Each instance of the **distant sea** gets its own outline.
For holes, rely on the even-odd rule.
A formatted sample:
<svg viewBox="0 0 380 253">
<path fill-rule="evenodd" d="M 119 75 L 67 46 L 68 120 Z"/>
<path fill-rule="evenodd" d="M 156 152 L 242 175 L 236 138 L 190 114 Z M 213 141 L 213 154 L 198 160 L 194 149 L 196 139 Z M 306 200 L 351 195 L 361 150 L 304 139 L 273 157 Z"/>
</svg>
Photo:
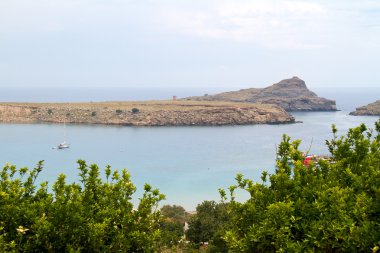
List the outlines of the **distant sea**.
<svg viewBox="0 0 380 253">
<path fill-rule="evenodd" d="M 311 153 L 326 154 L 325 140 L 331 138 L 331 124 L 336 124 L 342 135 L 349 128 L 365 123 L 372 127 L 378 117 L 356 117 L 347 115 L 354 108 L 379 99 L 380 88 L 371 88 L 360 89 L 350 88 L 343 89 L 327 88 L 312 89 L 320 96 L 337 100 L 338 107 L 342 111 L 334 112 L 305 112 L 293 113 L 296 119 L 303 122 L 298 124 L 208 127 L 139 127 L 76 125 L 66 126 L 67 139 L 71 144 L 70 149 L 58 150 L 51 148 L 63 141 L 63 126 L 55 124 L 0 124 L 0 165 L 9 162 L 20 167 L 26 166 L 32 167 L 40 160 L 45 160 L 45 167 L 38 181 L 48 181 L 51 186 L 60 173 L 66 174 L 69 182 L 78 181 L 76 159 L 84 159 L 91 163 L 96 163 L 103 167 L 108 164 L 115 168 L 127 168 L 131 173 L 133 181 L 139 189 L 134 200 L 141 196 L 141 189 L 146 182 L 160 189 L 168 198 L 162 204 L 176 204 L 184 206 L 188 210 L 194 210 L 196 206 L 204 200 L 219 200 L 218 188 L 226 188 L 233 183 L 237 173 L 241 173 L 250 178 L 258 181 L 263 170 L 274 172 L 275 156 L 275 145 L 279 143 L 283 133 L 303 140 L 302 149 L 306 150 L 311 146 Z M 139 90 L 115 89 L 32 89 L 0 89 L 0 101 L 25 102 L 62 102 L 169 99 L 174 95 L 180 97 L 209 94 L 226 90 L 186 89 L 144 89 Z"/>
<path fill-rule="evenodd" d="M 0 88 L 0 102 L 87 102 L 91 101 L 95 102 L 102 101 L 147 100 L 170 99 L 176 95 L 178 98 L 190 96 L 201 96 L 205 94 L 214 94 L 227 91 L 236 90 L 236 88 L 220 87 L 212 88 L 124 88 Z M 318 95 L 327 98 L 337 100 L 338 109 L 348 111 L 353 111 L 357 106 L 365 105 L 376 100 L 380 99 L 380 87 L 348 87 L 344 88 L 326 87 L 310 88 Z"/>
</svg>

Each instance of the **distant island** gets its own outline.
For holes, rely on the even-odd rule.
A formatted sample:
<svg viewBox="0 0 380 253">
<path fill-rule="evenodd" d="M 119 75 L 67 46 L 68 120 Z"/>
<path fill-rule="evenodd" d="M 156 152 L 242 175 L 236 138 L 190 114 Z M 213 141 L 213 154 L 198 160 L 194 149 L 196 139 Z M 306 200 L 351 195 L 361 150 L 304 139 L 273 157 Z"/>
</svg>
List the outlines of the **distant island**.
<svg viewBox="0 0 380 253">
<path fill-rule="evenodd" d="M 0 103 L 0 122 L 29 123 L 45 122 L 58 123 L 99 124 L 140 126 L 170 126 L 235 125 L 295 123 L 295 118 L 287 112 L 296 111 L 336 111 L 336 101 L 319 97 L 307 88 L 305 82 L 297 77 L 289 78 L 265 88 L 251 88 L 211 95 L 198 96 L 185 98 L 178 100 L 173 96 L 173 100 L 145 101 L 127 101 L 76 103 Z"/>
<path fill-rule="evenodd" d="M 167 101 L 112 102 L 68 103 L 0 103 L 0 122 L 19 123 L 33 123 L 44 122 L 59 123 L 96 124 L 124 125 L 137 126 L 176 126 L 229 125 L 264 124 L 270 124 L 291 123 L 295 122 L 295 118 L 281 108 L 275 105 L 212 101 L 185 101 L 169 100 Z"/>
<path fill-rule="evenodd" d="M 276 105 L 288 111 L 336 111 L 336 101 L 319 97 L 313 92 L 308 89 L 304 81 L 297 77 L 291 77 L 293 78 L 283 80 L 266 88 L 254 88 L 244 89 L 237 91 L 226 92 L 214 95 L 208 95 L 191 97 L 185 98 L 185 100 L 206 101 L 228 101 L 237 102 L 254 103 L 271 104 Z"/>
<path fill-rule="evenodd" d="M 359 116 L 363 115 L 364 116 L 380 116 L 380 100 L 378 100 L 365 106 L 358 107 L 355 111 L 350 113 L 350 115 Z"/>
</svg>

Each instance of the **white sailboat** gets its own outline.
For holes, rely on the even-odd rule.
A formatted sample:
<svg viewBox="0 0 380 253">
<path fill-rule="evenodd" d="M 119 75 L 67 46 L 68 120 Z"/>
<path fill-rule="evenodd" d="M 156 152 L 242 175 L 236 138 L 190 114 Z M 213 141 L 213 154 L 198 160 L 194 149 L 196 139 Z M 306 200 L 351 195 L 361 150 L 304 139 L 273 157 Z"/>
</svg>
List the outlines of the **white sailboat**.
<svg viewBox="0 0 380 253">
<path fill-rule="evenodd" d="M 63 142 L 59 144 L 57 148 L 59 149 L 63 149 L 68 148 L 70 147 L 69 143 L 66 142 L 66 125 L 64 121 L 64 140 Z"/>
<path fill-rule="evenodd" d="M 58 145 L 58 149 L 63 149 L 71 147 L 68 145 L 70 144 L 65 141 L 63 142 Z"/>
</svg>

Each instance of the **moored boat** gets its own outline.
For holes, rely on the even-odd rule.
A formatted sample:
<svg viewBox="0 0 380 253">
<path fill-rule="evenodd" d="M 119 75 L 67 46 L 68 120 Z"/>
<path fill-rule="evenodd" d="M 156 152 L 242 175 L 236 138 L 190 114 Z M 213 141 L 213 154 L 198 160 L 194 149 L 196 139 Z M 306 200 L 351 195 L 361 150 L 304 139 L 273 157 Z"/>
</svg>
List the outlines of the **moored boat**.
<svg viewBox="0 0 380 253">
<path fill-rule="evenodd" d="M 66 125 L 64 121 L 64 141 L 57 146 L 57 149 L 65 149 L 70 147 L 69 143 L 66 142 Z"/>
<path fill-rule="evenodd" d="M 69 145 L 69 142 L 68 144 L 65 140 L 64 142 L 60 143 L 57 148 L 59 149 L 63 149 L 71 147 Z"/>
</svg>

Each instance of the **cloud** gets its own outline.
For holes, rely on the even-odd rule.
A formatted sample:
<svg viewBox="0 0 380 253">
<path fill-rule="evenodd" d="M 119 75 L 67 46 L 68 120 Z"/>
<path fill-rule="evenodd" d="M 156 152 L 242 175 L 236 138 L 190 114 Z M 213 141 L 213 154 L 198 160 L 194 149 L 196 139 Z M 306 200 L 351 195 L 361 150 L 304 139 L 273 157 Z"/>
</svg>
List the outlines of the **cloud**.
<svg viewBox="0 0 380 253">
<path fill-rule="evenodd" d="M 323 33 L 324 25 L 328 17 L 328 11 L 323 5 L 309 2 L 291 1 L 271 1 L 267 0 L 251 1 L 235 0 L 237 1 L 221 1 L 210 9 L 204 10 L 173 9 L 163 14 L 160 18 L 165 26 L 173 31 L 184 35 L 215 39 L 222 39 L 245 42 L 252 42 L 266 47 L 275 48 L 305 48 L 324 47 L 323 42 L 319 40 L 319 34 Z"/>
<path fill-rule="evenodd" d="M 363 46 L 365 43 L 363 39 L 367 37 L 378 42 L 380 37 L 372 34 L 368 29 L 375 28 L 380 22 L 378 13 L 380 1 L 363 0 L 359 2 L 346 0 L 337 2 L 332 1 L 268 0 L 220 0 L 218 1 L 206 1 L 211 4 L 198 8 L 184 8 L 180 6 L 163 8 L 158 18 L 162 26 L 170 32 L 185 36 L 209 39 L 252 43 L 265 48 L 276 49 L 302 49 L 334 47 L 340 44 L 346 44 L 349 37 L 352 43 Z M 355 34 L 360 35 L 358 39 L 352 38 Z"/>
<path fill-rule="evenodd" d="M 334 1 L 320 0 L 306 1 L 296 0 L 138 0 L 1 0 L 0 4 L 0 38 L 13 37 L 19 38 L 54 33 L 84 34 L 93 33 L 95 38 L 98 34 L 108 34 L 110 38 L 123 35 L 135 38 L 141 36 L 142 40 L 151 41 L 159 38 L 190 37 L 218 41 L 222 40 L 235 42 L 250 43 L 255 46 L 272 49 L 300 49 L 331 48 L 349 43 L 363 46 L 380 44 L 380 37 L 378 31 L 380 23 L 380 1 L 364 0 L 359 2 L 355 0 L 338 0 Z"/>
<path fill-rule="evenodd" d="M 25 0 L 2 0 L 0 3 L 0 36 L 5 37 L 12 37 L 35 36 L 57 32 L 71 32 L 102 29 L 107 30 L 111 30 L 115 27 L 119 27 L 124 25 L 133 23 L 133 20 L 138 21 L 138 15 L 145 7 L 148 3 L 142 3 L 136 4 L 136 1 L 130 0 L 110 0 L 106 1 L 102 0 L 37 0 L 33 1 Z M 144 15 L 149 13 L 142 13 L 141 17 L 145 19 Z"/>
</svg>

